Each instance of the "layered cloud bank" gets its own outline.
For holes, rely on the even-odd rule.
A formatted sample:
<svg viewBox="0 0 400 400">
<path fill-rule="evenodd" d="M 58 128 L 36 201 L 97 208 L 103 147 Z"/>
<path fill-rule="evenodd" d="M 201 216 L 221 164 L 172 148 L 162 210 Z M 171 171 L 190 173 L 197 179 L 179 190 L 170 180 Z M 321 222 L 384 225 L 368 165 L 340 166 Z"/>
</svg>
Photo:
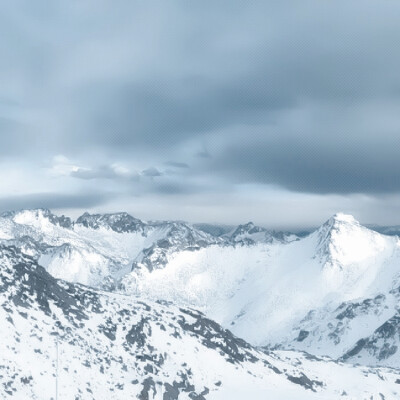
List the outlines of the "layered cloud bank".
<svg viewBox="0 0 400 400">
<path fill-rule="evenodd" d="M 320 224 L 325 215 L 340 209 L 356 214 L 364 222 L 390 223 L 388 215 L 400 215 L 397 203 L 400 163 L 398 155 L 400 64 L 397 47 L 399 5 L 394 2 L 375 3 L 371 1 L 317 3 L 306 1 L 299 4 L 254 2 L 240 4 L 204 2 L 189 5 L 183 2 L 165 3 L 120 2 L 118 9 L 104 2 L 55 4 L 50 7 L 43 1 L 36 2 L 34 7 L 27 1 L 5 5 L 0 16 L 0 45 L 3 55 L 0 65 L 0 121 L 2 168 L 10 172 L 0 177 L 3 190 L 0 202 L 1 208 L 48 206 L 61 209 L 126 209 L 145 218 L 156 215 L 147 206 L 161 203 L 157 217 L 232 222 L 255 218 L 242 205 L 260 215 L 260 223 L 278 223 L 274 218 L 278 211 L 281 221 L 301 226 Z M 38 198 L 49 198 L 45 205 Z"/>
</svg>

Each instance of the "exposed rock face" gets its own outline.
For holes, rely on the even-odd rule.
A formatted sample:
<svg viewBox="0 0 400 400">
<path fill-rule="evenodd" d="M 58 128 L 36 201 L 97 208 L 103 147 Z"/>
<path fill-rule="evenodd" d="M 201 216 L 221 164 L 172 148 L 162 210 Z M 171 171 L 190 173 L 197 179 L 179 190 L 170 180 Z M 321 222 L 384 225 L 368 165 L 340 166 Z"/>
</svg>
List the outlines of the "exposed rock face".
<svg viewBox="0 0 400 400">
<path fill-rule="evenodd" d="M 96 230 L 102 227 L 107 229 L 107 228 L 119 233 L 136 232 L 144 232 L 146 224 L 140 220 L 133 217 L 127 213 L 101 214 L 90 214 L 86 212 L 76 220 L 75 225 L 81 225 L 87 228 L 96 229 Z"/>
<path fill-rule="evenodd" d="M 254 245 L 258 243 L 271 243 L 275 242 L 282 243 L 286 243 L 299 239 L 296 235 L 290 233 L 280 232 L 276 232 L 262 227 L 256 226 L 253 222 L 249 222 L 243 225 L 240 225 L 230 233 L 225 234 L 223 237 L 227 239 L 231 244 Z"/>
</svg>

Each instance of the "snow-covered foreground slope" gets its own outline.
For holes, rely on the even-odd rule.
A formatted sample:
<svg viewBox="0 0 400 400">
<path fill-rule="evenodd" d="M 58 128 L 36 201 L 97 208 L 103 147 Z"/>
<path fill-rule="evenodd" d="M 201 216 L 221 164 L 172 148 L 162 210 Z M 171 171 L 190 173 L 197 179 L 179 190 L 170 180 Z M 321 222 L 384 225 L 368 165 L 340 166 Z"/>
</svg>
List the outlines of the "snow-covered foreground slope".
<svg viewBox="0 0 400 400">
<path fill-rule="evenodd" d="M 182 399 L 192 400 L 247 399 L 299 399 L 397 399 L 400 394 L 400 373 L 391 369 L 357 367 L 294 352 L 264 352 L 256 349 L 194 310 L 179 308 L 169 303 L 145 301 L 126 296 L 99 291 L 53 278 L 29 256 L 24 255 L 14 247 L 0 246 L 0 379 L 0 397 L 19 400 L 34 399 L 55 399 L 57 378 L 59 399 L 161 399 L 165 400 Z"/>
</svg>

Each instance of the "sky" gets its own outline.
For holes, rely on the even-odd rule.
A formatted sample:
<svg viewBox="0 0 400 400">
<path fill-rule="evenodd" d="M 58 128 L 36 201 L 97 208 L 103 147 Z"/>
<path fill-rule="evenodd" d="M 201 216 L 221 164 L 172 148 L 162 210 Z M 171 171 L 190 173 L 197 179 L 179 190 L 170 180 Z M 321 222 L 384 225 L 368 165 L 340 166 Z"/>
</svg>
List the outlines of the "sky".
<svg viewBox="0 0 400 400">
<path fill-rule="evenodd" d="M 338 211 L 352 214 L 362 222 L 386 225 L 400 224 L 400 2 L 393 0 L 323 1 L 203 1 L 73 0 L 67 1 L 15 1 L 2 3 L 0 10 L 0 210 L 43 207 L 75 217 L 87 210 L 94 212 L 126 211 L 141 219 L 179 219 L 195 222 L 234 224 L 250 221 L 273 228 L 300 229 L 318 225 Z"/>
</svg>

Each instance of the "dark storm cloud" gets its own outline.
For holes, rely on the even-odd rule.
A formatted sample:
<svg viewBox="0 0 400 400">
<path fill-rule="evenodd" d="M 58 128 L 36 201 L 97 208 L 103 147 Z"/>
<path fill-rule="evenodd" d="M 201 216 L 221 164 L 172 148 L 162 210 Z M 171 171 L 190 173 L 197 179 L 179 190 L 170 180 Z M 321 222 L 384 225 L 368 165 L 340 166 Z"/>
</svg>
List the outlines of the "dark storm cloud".
<svg viewBox="0 0 400 400">
<path fill-rule="evenodd" d="M 298 3 L 254 1 L 248 2 L 154 2 L 121 1 L 116 5 L 103 1 L 49 3 L 38 0 L 33 7 L 29 1 L 6 5 L 0 17 L 0 116 L 1 152 L 25 159 L 63 154 L 84 158 L 94 153 L 104 155 L 102 163 L 135 160 L 145 154 L 152 158 L 139 168 L 144 176 L 157 178 L 160 193 L 185 193 L 184 183 L 163 186 L 164 172 L 146 165 L 161 165 L 167 159 L 176 160 L 166 164 L 192 176 L 184 182 L 192 182 L 205 176 L 228 184 L 257 182 L 274 184 L 299 192 L 328 193 L 385 193 L 399 191 L 400 172 L 398 156 L 400 125 L 400 54 L 398 50 L 400 3 L 392 1 L 318 2 L 306 0 Z M 120 175 L 108 167 L 77 169 L 72 174 L 75 178 L 120 180 Z M 189 191 L 201 190 L 202 185 L 196 186 Z M 90 159 L 85 159 L 85 165 L 91 165 Z"/>
<path fill-rule="evenodd" d="M 279 125 L 286 117 L 286 112 L 300 108 L 306 103 L 326 103 L 337 109 L 337 105 L 351 108 L 366 102 L 388 100 L 395 104 L 399 101 L 398 97 L 400 62 L 394 37 L 399 34 L 398 24 L 391 14 L 397 8 L 394 3 L 376 6 L 371 2 L 364 3 L 362 8 L 340 2 L 322 5 L 308 2 L 293 8 L 256 2 L 252 5 L 237 7 L 227 15 L 224 8 L 212 8 L 218 16 L 200 23 L 197 14 L 199 8 L 183 8 L 184 12 L 178 15 L 185 23 L 172 32 L 164 25 L 165 37 L 153 38 L 145 58 L 154 62 L 146 65 L 147 71 L 138 79 L 131 73 L 124 79 L 118 76 L 104 81 L 96 80 L 75 89 L 73 98 L 80 110 L 87 110 L 87 115 L 78 116 L 73 132 L 85 139 L 123 151 L 124 149 L 146 147 L 156 152 L 166 151 L 181 142 L 210 135 L 218 135 L 218 131 L 239 125 L 242 126 L 242 141 L 248 140 L 247 125 Z M 307 128 L 311 134 L 306 140 L 324 143 L 325 131 L 315 131 L 312 120 Z M 362 127 L 352 123 L 347 127 L 349 135 L 363 135 Z M 200 32 L 200 39 L 193 38 L 195 31 Z M 193 44 L 187 43 L 188 38 L 194 40 Z M 342 118 L 339 111 L 335 118 Z"/>
<path fill-rule="evenodd" d="M 267 83 L 260 81 L 261 76 L 253 76 L 240 84 L 229 82 L 221 84 L 216 77 L 209 78 L 213 81 L 196 85 L 184 85 L 179 81 L 174 83 L 158 82 L 150 82 L 144 87 L 137 87 L 125 83 L 123 88 L 115 87 L 111 88 L 93 87 L 85 90 L 89 98 L 79 94 L 80 101 L 97 104 L 93 113 L 89 114 L 89 119 L 78 123 L 84 130 L 76 126 L 75 132 L 90 141 L 92 140 L 121 149 L 137 146 L 158 149 L 168 149 L 180 142 L 194 137 L 201 137 L 211 131 L 227 126 L 238 124 L 263 122 L 268 121 L 271 111 L 292 106 L 295 99 L 276 90 L 269 93 L 266 89 Z"/>
<path fill-rule="evenodd" d="M 316 193 L 376 193 L 400 192 L 400 159 L 397 152 L 400 147 L 400 136 L 386 143 L 375 140 L 357 141 L 353 143 L 345 138 L 339 143 L 335 143 L 334 137 L 323 145 L 295 137 L 285 139 L 281 137 L 269 138 L 265 140 L 235 143 L 229 145 L 208 167 L 213 171 L 217 171 L 238 183 L 249 182 L 276 184 L 294 191 Z"/>
</svg>

